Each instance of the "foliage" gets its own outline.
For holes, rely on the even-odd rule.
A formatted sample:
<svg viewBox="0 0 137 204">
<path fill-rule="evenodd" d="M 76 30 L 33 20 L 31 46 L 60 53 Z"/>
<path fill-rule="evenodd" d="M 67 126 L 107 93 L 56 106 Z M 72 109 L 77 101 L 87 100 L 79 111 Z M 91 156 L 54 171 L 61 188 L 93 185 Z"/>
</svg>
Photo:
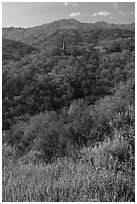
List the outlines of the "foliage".
<svg viewBox="0 0 137 204">
<path fill-rule="evenodd" d="M 2 115 L 3 119 L 3 201 L 13 202 L 38 201 L 68 202 L 91 201 L 106 202 L 135 201 L 134 183 L 135 157 L 135 96 L 135 62 L 134 25 L 110 25 L 104 22 L 94 24 L 82 24 L 72 19 L 68 20 L 57 21 L 51 24 L 30 29 L 30 30 L 19 28 L 18 29 L 10 28 L 3 30 L 3 35 L 10 39 L 3 39 L 2 101 L 3 105 Z M 12 40 L 19 40 L 20 42 Z"/>
<path fill-rule="evenodd" d="M 26 55 L 30 54 L 35 51 L 36 51 L 36 48 L 26 45 L 23 43 L 8 39 L 3 39 L 2 42 L 2 60 L 4 65 L 8 60 L 8 64 L 10 60 L 17 61 L 22 60 L 20 59 Z"/>
<path fill-rule="evenodd" d="M 132 153 L 128 140 L 121 135 L 121 131 L 115 135 L 114 139 L 110 140 L 106 140 L 101 143 L 93 148 L 91 147 L 86 147 L 79 152 L 79 158 L 75 161 L 71 159 L 65 158 L 60 159 L 51 164 L 46 165 L 38 162 L 34 163 L 30 160 L 26 163 L 28 159 L 27 155 L 16 163 L 17 164 L 13 168 L 4 166 L 3 177 L 3 201 L 14 202 L 33 202 L 43 202 L 77 202 L 81 201 L 85 202 L 89 201 L 91 202 L 95 201 L 102 202 L 135 202 L 134 181 L 134 159 L 134 153 Z"/>
</svg>

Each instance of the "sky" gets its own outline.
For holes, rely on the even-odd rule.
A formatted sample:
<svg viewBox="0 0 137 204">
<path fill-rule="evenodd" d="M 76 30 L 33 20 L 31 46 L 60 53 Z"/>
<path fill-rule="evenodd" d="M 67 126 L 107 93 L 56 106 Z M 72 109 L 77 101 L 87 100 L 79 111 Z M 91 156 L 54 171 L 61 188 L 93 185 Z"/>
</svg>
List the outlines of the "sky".
<svg viewBox="0 0 137 204">
<path fill-rule="evenodd" d="M 48 23 L 61 19 L 67 19 L 72 18 L 85 23 L 94 23 L 100 21 L 105 21 L 109 23 L 122 24 L 127 24 L 135 22 L 135 3 L 133 2 L 68 2 L 14 2 L 3 2 L 2 5 L 2 27 L 12 27 L 10 26 L 19 27 L 31 27 Z"/>
</svg>

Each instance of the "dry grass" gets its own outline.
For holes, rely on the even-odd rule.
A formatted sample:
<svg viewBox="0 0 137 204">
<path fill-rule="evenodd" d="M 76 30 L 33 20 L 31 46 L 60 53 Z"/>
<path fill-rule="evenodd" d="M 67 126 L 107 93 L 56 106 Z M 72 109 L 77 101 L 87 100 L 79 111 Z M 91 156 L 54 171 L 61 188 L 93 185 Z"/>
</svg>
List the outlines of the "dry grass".
<svg viewBox="0 0 137 204">
<path fill-rule="evenodd" d="M 125 152 L 128 147 L 127 141 L 122 141 L 117 135 L 113 141 L 107 140 L 97 146 L 93 148 L 91 147 L 85 148 L 79 153 L 79 157 L 75 162 L 73 159 L 65 158 L 60 159 L 51 164 L 34 163 L 31 161 L 26 162 L 24 158 L 15 163 L 11 162 L 10 165 L 3 165 L 3 201 L 8 202 L 43 202 L 41 201 L 50 202 L 90 202 L 94 201 L 103 202 L 119 202 L 134 201 L 135 197 L 134 192 L 134 174 L 131 168 L 131 162 L 129 158 L 126 161 L 122 162 L 119 161 L 118 156 L 113 156 L 112 152 L 114 151 L 120 153 L 124 148 Z M 132 153 L 130 153 L 130 158 L 132 158 Z"/>
</svg>

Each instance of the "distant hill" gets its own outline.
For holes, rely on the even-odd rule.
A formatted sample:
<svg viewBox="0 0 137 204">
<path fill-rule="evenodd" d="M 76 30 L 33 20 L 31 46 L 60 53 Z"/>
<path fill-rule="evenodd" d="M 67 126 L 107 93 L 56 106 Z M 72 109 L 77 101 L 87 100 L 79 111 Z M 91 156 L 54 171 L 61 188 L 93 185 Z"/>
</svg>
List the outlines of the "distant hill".
<svg viewBox="0 0 137 204">
<path fill-rule="evenodd" d="M 4 28 L 2 29 L 2 33 L 3 39 L 9 39 L 23 42 L 32 46 L 40 47 L 41 45 L 43 48 L 43 42 L 46 42 L 46 47 L 49 44 L 45 41 L 47 41 L 47 39 L 51 37 L 48 36 L 54 36 L 58 31 L 65 32 L 69 32 L 73 31 L 79 33 L 79 35 L 83 36 L 83 34 L 88 33 L 94 33 L 94 34 L 100 30 L 100 33 L 103 29 L 103 32 L 108 33 L 110 33 L 107 31 L 111 30 L 113 31 L 114 29 L 118 30 L 122 30 L 128 32 L 134 32 L 135 26 L 135 24 L 123 24 L 119 25 L 106 23 L 107 22 L 87 23 L 82 23 L 74 19 L 63 19 L 51 23 L 29 28 L 16 28 L 12 27 L 8 28 Z"/>
<path fill-rule="evenodd" d="M 3 62 L 5 62 L 5 60 L 12 60 L 16 61 L 20 60 L 26 55 L 31 54 L 34 50 L 35 52 L 36 48 L 32 47 L 21 42 L 18 42 L 13 40 L 7 39 L 3 39 L 2 42 L 2 54 Z"/>
</svg>

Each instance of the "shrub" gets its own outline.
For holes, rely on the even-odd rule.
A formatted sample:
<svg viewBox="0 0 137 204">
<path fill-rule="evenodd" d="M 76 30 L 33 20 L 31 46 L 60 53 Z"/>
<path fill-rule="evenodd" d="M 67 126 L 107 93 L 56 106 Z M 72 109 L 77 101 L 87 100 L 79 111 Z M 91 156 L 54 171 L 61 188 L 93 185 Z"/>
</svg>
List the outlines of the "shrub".
<svg viewBox="0 0 137 204">
<path fill-rule="evenodd" d="M 123 150 L 128 150 L 128 142 L 123 138 L 117 134 L 114 139 L 110 143 L 110 140 L 106 140 L 93 148 L 93 147 L 84 148 L 81 152 L 81 158 L 77 159 L 75 162 L 71 159 L 65 158 L 59 159 L 51 164 L 34 163 L 29 163 L 27 164 L 21 160 L 17 163 L 15 167 L 10 172 L 10 176 L 6 179 L 9 172 L 9 169 L 3 172 L 3 201 L 10 202 L 33 202 L 91 202 L 95 201 L 102 202 L 135 202 L 134 179 L 134 171 L 131 170 L 130 161 L 132 155 L 130 153 L 130 160 L 126 159 L 120 167 L 121 162 L 113 155 L 108 159 L 112 152 L 118 152 L 118 156 Z M 94 162 L 94 167 L 90 159 L 93 158 Z"/>
</svg>

